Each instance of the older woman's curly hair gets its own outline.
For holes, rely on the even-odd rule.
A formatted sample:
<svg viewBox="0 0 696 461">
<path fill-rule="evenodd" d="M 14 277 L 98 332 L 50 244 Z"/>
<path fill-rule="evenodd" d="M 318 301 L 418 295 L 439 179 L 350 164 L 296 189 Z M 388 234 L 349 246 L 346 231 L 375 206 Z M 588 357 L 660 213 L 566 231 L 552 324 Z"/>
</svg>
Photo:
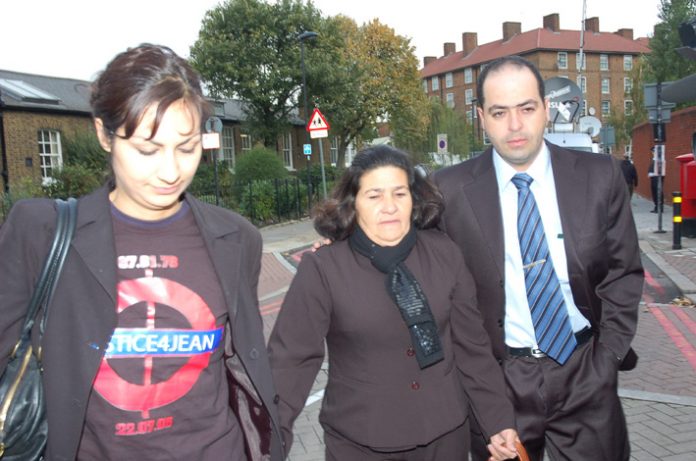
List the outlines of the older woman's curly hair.
<svg viewBox="0 0 696 461">
<path fill-rule="evenodd" d="M 331 197 L 318 204 L 313 210 L 314 224 L 315 229 L 321 236 L 334 240 L 344 240 L 354 231 L 356 224 L 356 215 L 355 202 L 360 186 L 360 181 L 363 174 L 376 168 L 390 166 L 400 168 L 406 172 L 413 203 L 412 218 L 413 225 L 420 230 L 434 227 L 438 224 L 444 205 L 440 192 L 427 176 L 427 172 L 421 167 L 414 168 L 407 154 L 395 148 L 388 146 L 376 146 L 367 148 L 358 153 L 349 168 L 345 171 L 332 192 Z"/>
</svg>

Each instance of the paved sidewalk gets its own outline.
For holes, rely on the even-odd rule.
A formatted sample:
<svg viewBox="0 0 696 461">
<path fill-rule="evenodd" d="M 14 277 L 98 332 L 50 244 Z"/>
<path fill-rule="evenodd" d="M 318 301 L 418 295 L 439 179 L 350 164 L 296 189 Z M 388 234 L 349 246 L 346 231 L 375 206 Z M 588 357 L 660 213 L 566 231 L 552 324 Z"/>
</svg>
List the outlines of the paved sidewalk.
<svg viewBox="0 0 696 461">
<path fill-rule="evenodd" d="M 680 250 L 672 250 L 672 208 L 665 205 L 661 227 L 658 222 L 658 215 L 651 213 L 653 203 L 635 194 L 632 205 L 646 271 L 646 284 L 640 308 L 638 331 L 633 345 L 640 358 L 638 365 L 634 371 L 620 373 L 619 390 L 627 417 L 632 447 L 632 460 L 696 461 L 696 309 L 691 301 L 696 301 L 696 239 L 682 238 Z M 285 292 L 293 277 L 296 263 L 303 251 L 319 238 L 308 219 L 287 224 L 260 229 L 264 240 L 264 249 L 259 295 L 266 333 L 270 333 Z M 289 459 L 293 461 L 319 461 L 324 459 L 322 430 L 317 420 L 327 372 L 325 366 L 317 377 L 305 410 L 295 424 L 295 440 Z M 664 232 L 656 232 L 660 227 Z"/>
</svg>

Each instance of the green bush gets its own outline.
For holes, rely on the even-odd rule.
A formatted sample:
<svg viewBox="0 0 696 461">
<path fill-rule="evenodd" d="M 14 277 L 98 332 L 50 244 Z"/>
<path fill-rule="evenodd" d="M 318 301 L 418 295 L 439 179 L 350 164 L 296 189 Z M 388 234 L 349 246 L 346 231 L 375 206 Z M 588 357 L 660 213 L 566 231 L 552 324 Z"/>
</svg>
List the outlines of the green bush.
<svg viewBox="0 0 696 461">
<path fill-rule="evenodd" d="M 259 180 L 283 179 L 289 175 L 277 153 L 269 149 L 262 147 L 255 147 L 247 153 L 239 157 L 235 166 L 235 181 L 246 184 L 250 181 Z"/>
<path fill-rule="evenodd" d="M 104 177 L 93 170 L 81 164 L 64 164 L 62 168 L 53 170 L 52 175 L 52 180 L 43 186 L 44 194 L 49 197 L 54 198 L 58 198 L 77 197 L 85 195 L 99 187 L 103 184 Z"/>
<path fill-rule="evenodd" d="M 215 164 L 201 163 L 188 190 L 191 193 L 201 200 L 214 204 L 215 202 Z M 234 176 L 224 164 L 218 163 L 218 188 L 220 199 L 220 206 L 231 209 L 237 209 L 237 202 L 234 197 Z"/>
<path fill-rule="evenodd" d="M 110 170 L 108 155 L 101 147 L 95 134 L 94 130 L 83 130 L 68 134 L 63 136 L 63 140 L 65 164 L 70 166 L 79 165 L 98 173 L 102 174 L 104 179 Z"/>
</svg>

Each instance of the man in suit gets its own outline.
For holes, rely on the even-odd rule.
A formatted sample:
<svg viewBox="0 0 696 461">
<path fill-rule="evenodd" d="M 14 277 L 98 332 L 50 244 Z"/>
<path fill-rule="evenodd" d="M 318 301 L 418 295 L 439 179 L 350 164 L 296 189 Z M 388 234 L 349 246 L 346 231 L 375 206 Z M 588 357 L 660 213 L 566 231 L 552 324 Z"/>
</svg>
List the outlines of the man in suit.
<svg viewBox="0 0 696 461">
<path fill-rule="evenodd" d="M 485 67 L 478 80 L 478 116 L 493 146 L 477 158 L 436 172 L 435 178 L 446 200 L 442 228 L 459 245 L 476 281 L 477 299 L 494 353 L 504 372 L 510 397 L 514 405 L 518 432 L 532 459 L 541 461 L 545 449 L 553 460 L 628 461 L 630 450 L 625 419 L 617 392 L 618 366 L 634 367 L 636 356 L 629 348 L 636 329 L 639 301 L 642 293 L 643 277 L 636 232 L 626 188 L 619 164 L 606 156 L 572 151 L 544 142 L 543 134 L 549 118 L 543 80 L 534 65 L 516 55 L 496 60 Z M 481 437 L 473 436 L 473 460 L 487 459 Z M 543 235 L 543 251 L 534 261 L 526 256 L 530 240 L 542 247 L 539 233 Z M 529 216 L 535 216 L 534 239 L 529 239 Z M 530 275 L 543 270 L 543 283 Z M 552 321 L 544 316 L 553 311 Z M 544 288 L 555 287 L 549 294 Z M 554 325 L 543 331 L 543 325 Z"/>
</svg>

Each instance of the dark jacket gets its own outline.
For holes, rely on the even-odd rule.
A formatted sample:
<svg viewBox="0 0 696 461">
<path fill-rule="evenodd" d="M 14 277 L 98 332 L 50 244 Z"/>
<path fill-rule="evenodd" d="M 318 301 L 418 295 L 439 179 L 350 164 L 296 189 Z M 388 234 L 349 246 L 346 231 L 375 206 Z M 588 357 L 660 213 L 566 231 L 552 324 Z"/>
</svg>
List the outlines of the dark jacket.
<svg viewBox="0 0 696 461">
<path fill-rule="evenodd" d="M 630 160 L 626 158 L 621 163 L 621 169 L 625 179 L 626 183 L 630 186 L 637 187 L 638 185 L 638 177 L 636 169 L 634 165 Z"/>
<path fill-rule="evenodd" d="M 548 143 L 556 190 L 568 267 L 569 280 L 575 304 L 590 323 L 599 340 L 618 358 L 626 357 L 637 328 L 638 310 L 644 280 L 635 226 L 624 180 L 618 164 L 609 157 L 569 150 Z M 505 299 L 504 242 L 502 217 L 496 176 L 492 158 L 492 148 L 474 159 L 436 172 L 435 179 L 445 198 L 445 211 L 442 223 L 444 229 L 462 250 L 475 280 L 479 304 L 484 320 L 484 325 L 491 338 L 494 354 L 502 364 L 507 355 L 504 336 Z"/>
<path fill-rule="evenodd" d="M 108 192 L 105 187 L 78 200 L 78 218 L 76 232 L 63 271 L 56 288 L 43 341 L 44 373 L 49 433 L 46 461 L 74 461 L 77 452 L 92 384 L 111 336 L 117 324 L 116 304 L 117 267 Z M 244 431 L 252 461 L 283 459 L 276 406 L 273 402 L 275 394 L 264 342 L 262 322 L 258 308 L 257 291 L 262 245 L 259 232 L 243 218 L 233 212 L 209 205 L 187 195 L 186 200 L 190 206 L 219 278 L 228 308 L 235 354 L 229 356 L 233 346 L 226 344 L 228 375 L 240 379 L 230 379 L 230 399 Z M 17 340 L 31 294 L 55 227 L 55 210 L 52 200 L 38 199 L 17 202 L 0 231 L 0 369 L 4 369 L 9 351 Z"/>
<path fill-rule="evenodd" d="M 502 375 L 490 352 L 490 345 L 475 303 L 476 296 L 472 277 L 454 243 L 438 230 L 418 231 L 416 244 L 405 262 L 423 289 L 437 324 L 444 351 L 444 360 L 423 370 L 418 367 L 407 328 L 396 305 L 389 296 L 385 287 L 385 275 L 377 270 L 366 257 L 353 252 L 347 241 L 340 241 L 305 254 L 283 304 L 269 343 L 272 368 L 280 399 L 279 408 L 284 439 L 288 445 L 292 440 L 292 424 L 302 409 L 324 357 L 324 339 L 328 348 L 329 374 L 320 416 L 321 423 L 354 442 L 377 449 L 400 449 L 427 444 L 462 424 L 467 417 L 469 400 L 488 436 L 514 426 L 511 404 L 506 399 Z"/>
</svg>

